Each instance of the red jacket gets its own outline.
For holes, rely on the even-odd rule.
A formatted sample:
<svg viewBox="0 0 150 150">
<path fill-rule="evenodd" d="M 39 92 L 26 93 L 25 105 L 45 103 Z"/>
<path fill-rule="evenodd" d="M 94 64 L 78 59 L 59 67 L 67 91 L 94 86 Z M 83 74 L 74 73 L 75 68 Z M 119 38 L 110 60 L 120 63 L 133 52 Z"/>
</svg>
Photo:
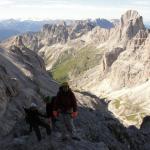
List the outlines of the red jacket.
<svg viewBox="0 0 150 150">
<path fill-rule="evenodd" d="M 60 110 L 60 112 L 65 113 L 69 113 L 78 111 L 77 110 L 77 101 L 74 94 L 71 90 L 70 88 L 68 92 L 64 92 L 60 90 L 57 95 L 56 98 L 54 105 L 54 111 L 56 111 Z"/>
</svg>

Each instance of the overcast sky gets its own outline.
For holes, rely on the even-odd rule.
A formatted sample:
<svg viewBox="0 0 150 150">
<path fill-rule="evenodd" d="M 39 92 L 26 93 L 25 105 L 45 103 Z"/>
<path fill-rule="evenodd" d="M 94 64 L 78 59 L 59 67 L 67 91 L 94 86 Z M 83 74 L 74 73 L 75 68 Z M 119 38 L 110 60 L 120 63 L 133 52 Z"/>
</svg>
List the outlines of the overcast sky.
<svg viewBox="0 0 150 150">
<path fill-rule="evenodd" d="M 13 18 L 16 19 L 32 19 L 36 20 L 49 19 L 77 19 L 98 18 L 104 18 L 109 19 L 120 18 L 121 14 L 123 14 L 126 10 L 133 9 L 138 11 L 143 17 L 145 22 L 150 22 L 150 0 L 0 0 L 0 20 L 5 19 Z"/>
</svg>

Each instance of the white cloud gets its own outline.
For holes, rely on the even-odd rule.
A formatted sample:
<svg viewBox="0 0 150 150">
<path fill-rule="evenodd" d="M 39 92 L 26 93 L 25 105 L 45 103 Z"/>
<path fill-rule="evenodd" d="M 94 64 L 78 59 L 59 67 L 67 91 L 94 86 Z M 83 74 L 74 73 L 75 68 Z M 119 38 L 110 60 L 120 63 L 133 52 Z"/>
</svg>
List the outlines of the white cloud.
<svg viewBox="0 0 150 150">
<path fill-rule="evenodd" d="M 9 0 L 0 0 L 0 6 L 8 5 L 13 4 L 13 1 Z"/>
<path fill-rule="evenodd" d="M 94 18 L 101 17 L 105 18 L 114 18 L 115 14 L 118 10 L 121 11 L 121 8 L 115 8 L 100 6 L 86 6 L 86 7 L 82 5 L 68 5 L 64 4 L 46 5 L 40 5 L 38 4 L 29 6 L 24 4 L 25 5 L 22 5 L 10 6 L 7 12 L 6 14 L 5 12 L 5 16 L 10 16 L 10 18 L 32 18 L 47 19 L 47 18 L 54 19 L 81 19 Z M 110 16 L 110 10 L 112 11 L 111 16 L 111 17 Z M 120 17 L 119 14 L 118 12 L 118 17 Z"/>
<path fill-rule="evenodd" d="M 11 18 L 21 18 L 26 19 L 30 18 L 43 19 L 81 19 L 94 18 L 98 18 L 98 17 L 111 19 L 114 18 L 120 18 L 121 14 L 122 14 L 129 9 L 134 9 L 140 12 L 140 13 L 144 18 L 146 20 L 150 20 L 149 15 L 150 17 L 150 10 L 149 12 L 150 7 L 150 3 L 149 0 L 133 0 L 131 1 L 127 0 L 123 3 L 118 3 L 117 7 L 116 7 L 114 2 L 114 5 L 108 5 L 106 4 L 108 1 L 102 5 L 99 0 L 99 4 L 94 3 L 97 0 L 91 0 L 91 2 L 89 3 L 90 0 L 84 1 L 83 5 L 83 1 L 75 0 L 0 0 L 0 19 Z M 116 0 L 110 0 L 111 2 Z"/>
<path fill-rule="evenodd" d="M 144 6 L 148 6 L 146 7 L 150 6 L 150 1 L 148 0 L 137 0 L 133 2 L 134 5 L 138 5 L 142 7 Z"/>
</svg>

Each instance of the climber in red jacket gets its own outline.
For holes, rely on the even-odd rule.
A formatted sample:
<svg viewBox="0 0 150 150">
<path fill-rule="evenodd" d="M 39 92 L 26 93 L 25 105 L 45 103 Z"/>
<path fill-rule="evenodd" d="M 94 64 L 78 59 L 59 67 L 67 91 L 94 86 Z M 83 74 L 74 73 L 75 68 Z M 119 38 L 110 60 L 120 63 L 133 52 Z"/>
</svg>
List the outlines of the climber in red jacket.
<svg viewBox="0 0 150 150">
<path fill-rule="evenodd" d="M 72 120 L 76 118 L 78 114 L 77 109 L 77 101 L 75 96 L 71 89 L 69 87 L 68 83 L 66 82 L 60 86 L 59 91 L 57 94 L 54 105 L 53 111 L 53 115 L 56 117 L 60 116 L 59 117 L 59 118 L 62 123 L 60 124 L 62 131 L 62 136 L 63 140 L 65 140 L 69 138 L 70 136 L 74 139 L 77 139 L 76 135 L 75 137 L 76 132 L 75 131 L 75 127 Z"/>
</svg>

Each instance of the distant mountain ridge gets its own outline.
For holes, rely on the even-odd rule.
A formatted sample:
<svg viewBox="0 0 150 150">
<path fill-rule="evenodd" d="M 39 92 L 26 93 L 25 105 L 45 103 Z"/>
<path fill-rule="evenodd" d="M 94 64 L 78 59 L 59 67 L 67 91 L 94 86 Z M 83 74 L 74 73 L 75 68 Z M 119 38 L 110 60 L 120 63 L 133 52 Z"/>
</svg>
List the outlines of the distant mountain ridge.
<svg viewBox="0 0 150 150">
<path fill-rule="evenodd" d="M 94 25 L 95 23 L 95 26 L 100 26 L 101 28 L 105 28 L 109 29 L 114 27 L 116 25 L 114 23 L 106 19 L 96 18 L 98 19 L 90 20 Z"/>
<path fill-rule="evenodd" d="M 0 21 L 0 40 L 4 40 L 12 36 L 23 33 L 31 31 L 34 32 L 36 32 L 40 30 L 44 24 L 48 23 L 48 21 L 34 21 L 30 20 L 22 21 L 11 19 L 8 20 Z"/>
<path fill-rule="evenodd" d="M 68 25 L 72 25 L 77 23 L 75 22 L 84 21 L 86 22 L 87 20 L 45 20 L 39 21 L 27 20 L 23 21 L 11 19 L 6 20 L 0 21 L 0 40 L 4 40 L 12 36 L 23 33 L 28 32 L 35 32 L 40 31 L 45 24 L 60 24 L 61 22 L 65 22 L 67 26 Z M 111 21 L 104 19 L 99 19 L 101 18 L 93 20 L 88 20 L 88 21 L 95 26 L 99 26 L 103 28 L 110 28 L 114 27 L 113 21 L 112 23 Z"/>
<path fill-rule="evenodd" d="M 20 32 L 16 30 L 8 29 L 0 29 L 0 41 L 8 38 L 8 37 L 12 37 L 11 36 L 20 34 Z"/>
</svg>

